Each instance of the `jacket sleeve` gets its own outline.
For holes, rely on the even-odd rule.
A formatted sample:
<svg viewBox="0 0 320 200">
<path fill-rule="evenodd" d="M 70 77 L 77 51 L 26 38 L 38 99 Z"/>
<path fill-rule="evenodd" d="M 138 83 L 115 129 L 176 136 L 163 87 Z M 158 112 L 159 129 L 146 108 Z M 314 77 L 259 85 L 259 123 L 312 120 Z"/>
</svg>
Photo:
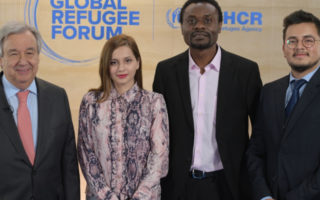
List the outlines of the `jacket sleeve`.
<svg viewBox="0 0 320 200">
<path fill-rule="evenodd" d="M 161 178 L 167 175 L 168 170 L 169 138 L 169 129 L 167 112 L 166 107 L 164 100 L 162 96 L 158 94 L 157 97 L 152 105 L 153 115 L 153 120 L 152 124 L 150 137 L 151 143 L 151 148 L 150 152 L 148 156 L 147 165 L 143 172 L 143 176 L 136 191 L 131 199 L 137 200 L 141 200 L 160 199 L 160 178 Z"/>
<path fill-rule="evenodd" d="M 162 77 L 163 79 L 161 69 L 161 64 L 159 63 L 156 68 L 156 69 L 153 85 L 153 91 L 160 93 L 164 95 L 164 89 L 163 89 L 164 87 Z"/>
<path fill-rule="evenodd" d="M 287 193 L 286 196 L 286 200 L 294 200 L 309 199 L 311 200 L 320 199 L 320 166 L 318 166 L 317 170 L 310 176 L 306 177 L 304 181 L 302 181 L 300 185 L 299 185 L 295 188 Z"/>
<path fill-rule="evenodd" d="M 87 182 L 88 186 L 95 195 L 95 196 L 101 200 L 119 200 L 119 197 L 107 186 L 103 171 L 99 160 L 96 155 L 94 147 L 94 142 L 95 138 L 92 134 L 89 106 L 84 96 L 80 106 L 79 118 L 78 141 L 78 153 L 80 166 L 82 170 L 84 176 Z"/>
<path fill-rule="evenodd" d="M 262 82 L 260 76 L 259 69 L 257 64 L 255 64 L 253 70 L 250 71 L 250 73 L 247 84 L 247 102 L 247 106 L 248 114 L 250 117 L 251 123 L 254 124 L 259 101 L 259 97 L 262 86 Z"/>
<path fill-rule="evenodd" d="M 247 158 L 247 165 L 249 174 L 249 178 L 251 182 L 253 194 L 253 200 L 260 200 L 267 196 L 272 196 L 271 192 L 266 180 L 265 158 L 266 154 L 265 152 L 264 137 L 264 121 L 262 108 L 263 103 L 262 98 L 263 100 L 263 90 L 260 97 L 260 102 L 255 123 L 254 124 L 251 138 L 250 140 L 248 149 L 246 154 Z"/>
<path fill-rule="evenodd" d="M 78 167 L 78 163 L 76 149 L 74 130 L 71 116 L 69 104 L 66 92 L 63 90 L 64 101 L 68 124 L 66 134 L 67 134 L 66 141 L 65 140 L 62 156 L 62 161 L 63 185 L 65 193 L 65 199 L 68 200 L 80 200 L 80 183 Z"/>
</svg>

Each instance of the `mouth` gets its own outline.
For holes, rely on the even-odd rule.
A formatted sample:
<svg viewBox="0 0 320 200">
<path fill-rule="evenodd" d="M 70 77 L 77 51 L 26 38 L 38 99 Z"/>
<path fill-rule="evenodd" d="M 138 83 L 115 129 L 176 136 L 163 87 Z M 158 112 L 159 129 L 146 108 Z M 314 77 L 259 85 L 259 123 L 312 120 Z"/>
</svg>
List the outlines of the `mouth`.
<svg viewBox="0 0 320 200">
<path fill-rule="evenodd" d="M 300 51 L 301 52 L 298 51 L 296 52 L 294 52 L 293 57 L 304 57 L 309 56 L 309 53 L 308 52 L 304 52 Z"/>
<path fill-rule="evenodd" d="M 24 74 L 29 72 L 31 69 L 29 68 L 19 68 L 15 70 L 17 71 L 15 72 L 21 73 L 19 74 Z"/>
<path fill-rule="evenodd" d="M 121 79 L 128 77 L 127 76 L 129 75 L 127 74 L 120 74 L 116 76 Z"/>
<path fill-rule="evenodd" d="M 208 36 L 209 35 L 205 32 L 193 32 L 191 36 L 193 38 L 197 39 L 201 39 L 205 37 L 207 38 Z"/>
<path fill-rule="evenodd" d="M 296 53 L 292 56 L 298 58 L 308 57 L 310 55 L 306 53 Z"/>
</svg>

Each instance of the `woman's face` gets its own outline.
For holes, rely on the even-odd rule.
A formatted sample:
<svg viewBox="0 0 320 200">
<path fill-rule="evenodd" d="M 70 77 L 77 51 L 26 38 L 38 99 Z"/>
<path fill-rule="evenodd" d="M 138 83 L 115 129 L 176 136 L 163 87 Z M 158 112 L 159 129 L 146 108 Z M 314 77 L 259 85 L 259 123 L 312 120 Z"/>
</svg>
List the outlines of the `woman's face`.
<svg viewBox="0 0 320 200">
<path fill-rule="evenodd" d="M 114 86 L 116 89 L 120 94 L 124 93 L 130 89 L 134 84 L 135 80 L 134 79 L 136 71 L 139 67 L 139 60 L 136 59 L 131 49 L 127 46 L 123 46 L 116 48 L 112 54 L 111 62 L 109 63 L 110 65 L 110 75 L 113 82 Z"/>
</svg>

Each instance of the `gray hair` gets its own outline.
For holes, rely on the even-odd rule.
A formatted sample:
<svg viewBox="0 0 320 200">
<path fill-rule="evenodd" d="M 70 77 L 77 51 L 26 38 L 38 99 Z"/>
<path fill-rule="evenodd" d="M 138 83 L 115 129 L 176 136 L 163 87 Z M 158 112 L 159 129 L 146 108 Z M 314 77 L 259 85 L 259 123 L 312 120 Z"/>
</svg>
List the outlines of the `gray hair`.
<svg viewBox="0 0 320 200">
<path fill-rule="evenodd" d="M 34 36 L 36 40 L 37 44 L 37 50 L 38 54 L 40 53 L 42 44 L 41 40 L 41 36 L 39 32 L 33 27 L 27 24 L 20 22 L 12 21 L 14 22 L 9 22 L 2 26 L 0 30 L 0 57 L 3 57 L 3 44 L 4 42 L 10 35 L 15 34 L 23 33 L 27 31 L 30 31 Z"/>
</svg>

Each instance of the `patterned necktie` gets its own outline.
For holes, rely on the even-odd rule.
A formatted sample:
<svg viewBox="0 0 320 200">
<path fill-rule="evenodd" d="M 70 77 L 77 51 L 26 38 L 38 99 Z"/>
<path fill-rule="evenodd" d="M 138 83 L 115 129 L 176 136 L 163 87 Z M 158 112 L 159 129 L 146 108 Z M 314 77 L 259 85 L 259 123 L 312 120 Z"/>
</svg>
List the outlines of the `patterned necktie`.
<svg viewBox="0 0 320 200">
<path fill-rule="evenodd" d="M 299 99 L 299 90 L 306 82 L 306 80 L 302 79 L 298 80 L 293 81 L 293 86 L 292 95 L 285 109 L 286 117 L 288 117 L 292 111 Z"/>
<path fill-rule="evenodd" d="M 19 100 L 19 104 L 17 114 L 17 119 L 18 129 L 22 143 L 29 159 L 32 165 L 34 164 L 35 153 L 33 140 L 32 131 L 32 127 L 30 115 L 27 105 L 27 99 L 29 92 L 27 89 L 26 91 L 18 92 L 17 95 Z"/>
</svg>

